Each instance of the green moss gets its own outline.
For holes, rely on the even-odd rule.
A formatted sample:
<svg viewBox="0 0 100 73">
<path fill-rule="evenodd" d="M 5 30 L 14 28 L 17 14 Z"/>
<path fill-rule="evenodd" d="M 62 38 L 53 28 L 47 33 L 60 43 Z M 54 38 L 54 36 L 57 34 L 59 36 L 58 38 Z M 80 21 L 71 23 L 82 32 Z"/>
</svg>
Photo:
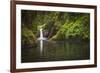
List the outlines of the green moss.
<svg viewBox="0 0 100 73">
<path fill-rule="evenodd" d="M 36 41 L 36 37 L 35 36 L 31 30 L 25 27 L 23 27 L 22 30 L 22 45 L 29 46 L 35 46 Z"/>
</svg>

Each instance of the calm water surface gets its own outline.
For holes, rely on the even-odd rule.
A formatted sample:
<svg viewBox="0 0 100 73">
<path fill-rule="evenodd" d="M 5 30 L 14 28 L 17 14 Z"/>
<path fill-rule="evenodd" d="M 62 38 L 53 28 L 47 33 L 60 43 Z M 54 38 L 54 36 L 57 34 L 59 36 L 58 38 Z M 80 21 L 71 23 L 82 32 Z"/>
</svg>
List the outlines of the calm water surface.
<svg viewBox="0 0 100 73">
<path fill-rule="evenodd" d="M 22 48 L 21 51 L 21 61 L 24 62 L 38 62 L 53 61 L 57 61 L 72 60 L 85 60 L 90 58 L 90 46 L 88 41 L 73 41 L 75 42 L 69 41 L 51 41 L 53 42 L 48 41 L 44 41 L 42 53 L 40 50 L 40 46 L 39 46 L 40 44 L 38 40 L 37 45 L 37 46 L 30 48 Z"/>
</svg>

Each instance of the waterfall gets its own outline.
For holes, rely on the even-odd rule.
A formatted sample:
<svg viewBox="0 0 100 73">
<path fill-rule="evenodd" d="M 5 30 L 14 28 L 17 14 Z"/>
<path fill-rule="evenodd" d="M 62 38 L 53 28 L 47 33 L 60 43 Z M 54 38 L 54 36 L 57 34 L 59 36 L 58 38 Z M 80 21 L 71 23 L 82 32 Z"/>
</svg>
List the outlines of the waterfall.
<svg viewBox="0 0 100 73">
<path fill-rule="evenodd" d="M 42 55 L 43 47 L 43 40 L 45 40 L 47 39 L 43 37 L 43 32 L 42 28 L 39 29 L 40 33 L 40 37 L 38 39 L 40 42 L 40 51 Z"/>
<path fill-rule="evenodd" d="M 41 27 L 40 32 L 40 49 L 42 53 L 43 47 L 43 32 Z"/>
</svg>

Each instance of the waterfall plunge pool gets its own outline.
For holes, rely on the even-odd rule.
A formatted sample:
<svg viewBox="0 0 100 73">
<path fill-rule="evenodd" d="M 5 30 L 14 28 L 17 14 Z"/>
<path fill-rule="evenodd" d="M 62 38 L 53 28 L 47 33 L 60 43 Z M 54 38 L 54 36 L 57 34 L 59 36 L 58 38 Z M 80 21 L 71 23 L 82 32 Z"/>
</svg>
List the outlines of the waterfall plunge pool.
<svg viewBox="0 0 100 73">
<path fill-rule="evenodd" d="M 37 46 L 29 48 L 23 48 L 23 47 L 22 45 L 21 52 L 21 61 L 22 63 L 35 62 L 41 62 L 54 61 L 58 61 L 73 60 L 83 60 L 90 59 L 90 46 L 89 41 L 79 41 L 81 40 L 77 41 L 69 41 L 71 40 L 67 41 L 47 41 L 43 40 L 43 44 L 42 55 L 41 52 L 40 45 L 40 41 L 37 42 Z"/>
</svg>

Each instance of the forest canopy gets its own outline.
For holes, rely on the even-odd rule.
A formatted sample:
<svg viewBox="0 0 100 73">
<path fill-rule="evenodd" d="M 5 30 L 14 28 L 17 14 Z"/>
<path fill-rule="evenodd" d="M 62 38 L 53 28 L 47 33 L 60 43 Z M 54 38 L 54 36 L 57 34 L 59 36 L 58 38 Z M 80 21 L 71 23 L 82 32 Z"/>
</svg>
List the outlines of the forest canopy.
<svg viewBox="0 0 100 73">
<path fill-rule="evenodd" d="M 22 10 L 21 13 L 21 28 L 22 32 L 21 30 L 22 36 L 21 35 L 22 39 L 22 43 L 23 45 L 33 43 L 36 41 L 39 36 L 39 27 L 42 27 L 43 29 L 43 36 L 47 38 L 48 40 L 53 41 L 65 40 L 70 39 L 79 38 L 83 40 L 89 40 L 90 38 L 90 14 L 88 13 L 80 13 L 76 12 L 78 13 L 72 12 L 62 12 L 46 11 L 38 11 L 26 10 Z"/>
</svg>

